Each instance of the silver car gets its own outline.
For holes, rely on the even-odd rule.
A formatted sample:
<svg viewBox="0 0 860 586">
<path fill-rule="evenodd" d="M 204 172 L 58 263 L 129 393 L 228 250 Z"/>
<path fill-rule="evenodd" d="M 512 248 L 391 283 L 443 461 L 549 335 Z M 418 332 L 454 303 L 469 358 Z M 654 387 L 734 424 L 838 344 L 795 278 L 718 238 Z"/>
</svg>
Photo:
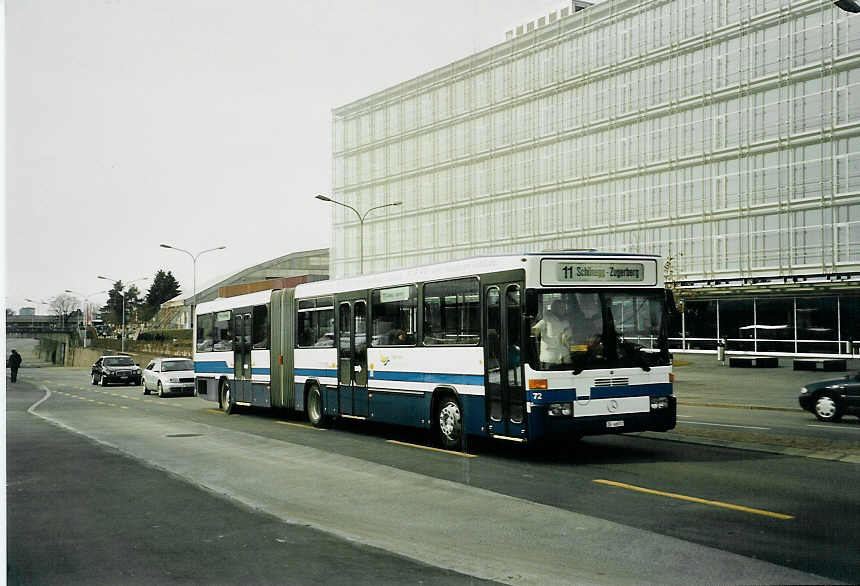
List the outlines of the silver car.
<svg viewBox="0 0 860 586">
<path fill-rule="evenodd" d="M 172 358 L 158 358 L 151 361 L 143 370 L 143 393 L 149 395 L 152 391 L 156 391 L 161 398 L 167 395 L 180 393 L 194 395 L 195 379 L 194 366 L 191 359 L 180 357 Z"/>
</svg>

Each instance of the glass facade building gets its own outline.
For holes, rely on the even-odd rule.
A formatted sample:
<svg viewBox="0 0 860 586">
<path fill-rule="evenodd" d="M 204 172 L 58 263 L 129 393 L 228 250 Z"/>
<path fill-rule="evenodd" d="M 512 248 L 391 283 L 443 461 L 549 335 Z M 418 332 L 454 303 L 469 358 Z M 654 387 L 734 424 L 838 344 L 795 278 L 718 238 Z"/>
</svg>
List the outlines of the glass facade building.
<svg viewBox="0 0 860 586">
<path fill-rule="evenodd" d="M 785 278 L 815 281 L 816 297 L 830 296 L 836 307 L 856 307 L 855 291 L 828 289 L 836 274 L 839 286 L 860 285 L 860 17 L 840 10 L 827 0 L 608 0 L 577 12 L 568 7 L 518 28 L 501 44 L 333 110 L 333 198 L 362 210 L 399 201 L 403 205 L 372 211 L 362 225 L 351 211 L 334 205 L 330 272 L 335 278 L 357 273 L 362 232 L 365 273 L 485 254 L 551 249 L 584 249 L 654 253 L 672 260 L 666 269 L 690 312 L 696 306 L 726 327 L 726 294 L 745 297 L 765 316 L 768 296 L 791 300 L 791 341 L 799 340 L 808 308 Z M 769 330 L 743 316 L 743 334 Z M 848 340 L 859 333 L 833 331 L 833 341 Z M 763 293 L 747 293 L 753 281 Z M 835 326 L 848 327 L 841 316 Z"/>
</svg>

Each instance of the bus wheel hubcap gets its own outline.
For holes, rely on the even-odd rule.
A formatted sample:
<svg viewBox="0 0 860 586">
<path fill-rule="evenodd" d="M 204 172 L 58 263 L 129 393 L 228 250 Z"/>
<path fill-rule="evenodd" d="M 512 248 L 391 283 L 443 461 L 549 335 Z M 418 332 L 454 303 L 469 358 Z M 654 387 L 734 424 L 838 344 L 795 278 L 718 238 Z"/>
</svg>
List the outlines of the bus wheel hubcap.
<svg viewBox="0 0 860 586">
<path fill-rule="evenodd" d="M 440 429 L 443 435 L 449 440 L 455 440 L 458 438 L 460 425 L 460 411 L 456 404 L 452 403 L 448 403 L 441 409 L 439 419 Z"/>
<path fill-rule="evenodd" d="M 312 421 L 317 422 L 320 418 L 320 405 L 319 396 L 316 391 L 312 391 L 310 397 L 310 414 Z"/>
</svg>

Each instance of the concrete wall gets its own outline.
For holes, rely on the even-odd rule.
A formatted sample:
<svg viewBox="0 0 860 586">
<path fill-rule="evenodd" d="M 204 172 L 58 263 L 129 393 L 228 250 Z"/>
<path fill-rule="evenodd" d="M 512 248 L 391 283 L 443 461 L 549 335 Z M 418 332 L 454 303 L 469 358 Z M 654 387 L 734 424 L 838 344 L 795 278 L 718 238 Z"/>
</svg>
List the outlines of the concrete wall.
<svg viewBox="0 0 860 586">
<path fill-rule="evenodd" d="M 38 356 L 45 360 L 50 362 L 56 351 L 56 365 L 61 366 L 89 368 L 103 355 L 120 354 L 115 350 L 95 347 L 83 348 L 79 346 L 72 346 L 68 339 L 62 340 L 62 335 L 52 334 L 39 336 Z M 147 352 L 125 352 L 143 367 L 153 358 L 161 356 L 172 356 L 176 354 L 153 351 Z M 62 344 L 65 344 L 64 354 Z M 59 360 L 62 355 L 63 361 Z"/>
</svg>

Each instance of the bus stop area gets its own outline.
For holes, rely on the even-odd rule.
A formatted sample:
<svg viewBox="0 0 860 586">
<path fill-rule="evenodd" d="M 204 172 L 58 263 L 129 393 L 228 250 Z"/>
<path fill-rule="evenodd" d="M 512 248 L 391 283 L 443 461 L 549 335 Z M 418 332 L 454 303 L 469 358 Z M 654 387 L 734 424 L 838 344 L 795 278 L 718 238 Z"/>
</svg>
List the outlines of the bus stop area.
<svg viewBox="0 0 860 586">
<path fill-rule="evenodd" d="M 688 405 L 795 411 L 800 409 L 797 400 L 801 387 L 810 382 L 842 378 L 847 374 L 860 371 L 860 359 L 846 359 L 846 371 L 794 370 L 794 358 L 778 358 L 778 367 L 750 368 L 729 367 L 729 357 L 720 362 L 714 354 L 691 354 L 678 352 L 673 354 L 674 390 L 680 405 Z"/>
</svg>

